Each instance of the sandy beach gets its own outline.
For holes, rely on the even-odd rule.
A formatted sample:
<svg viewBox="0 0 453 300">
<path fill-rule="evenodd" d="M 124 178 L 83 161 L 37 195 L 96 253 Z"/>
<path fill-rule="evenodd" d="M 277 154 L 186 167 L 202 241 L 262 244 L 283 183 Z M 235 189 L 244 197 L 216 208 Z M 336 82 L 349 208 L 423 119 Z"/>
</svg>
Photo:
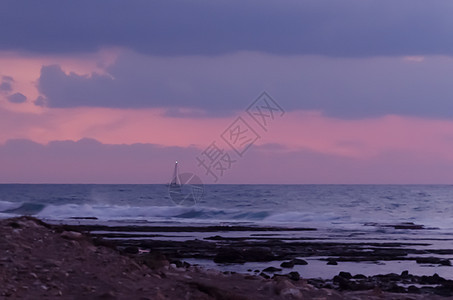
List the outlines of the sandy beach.
<svg viewBox="0 0 453 300">
<path fill-rule="evenodd" d="M 381 280 L 366 277 L 370 283 L 365 289 L 357 291 L 350 282 L 360 282 L 360 278 L 351 278 L 344 272 L 334 278 L 332 288 L 320 288 L 289 271 L 287 275 L 269 276 L 243 274 L 206 269 L 173 260 L 165 255 L 163 250 L 147 252 L 135 247 L 120 247 L 109 241 L 93 237 L 64 226 L 47 224 L 31 217 L 0 220 L 0 299 L 191 299 L 449 299 L 439 294 L 453 290 L 451 281 L 433 276 L 429 285 L 437 288 L 412 290 L 409 294 L 406 289 L 400 289 L 398 293 L 385 292 L 381 288 L 389 278 L 381 275 Z M 397 283 L 403 276 L 407 282 L 421 279 L 409 274 L 403 274 L 397 278 L 390 279 Z M 327 282 L 318 282 L 319 287 Z"/>
</svg>

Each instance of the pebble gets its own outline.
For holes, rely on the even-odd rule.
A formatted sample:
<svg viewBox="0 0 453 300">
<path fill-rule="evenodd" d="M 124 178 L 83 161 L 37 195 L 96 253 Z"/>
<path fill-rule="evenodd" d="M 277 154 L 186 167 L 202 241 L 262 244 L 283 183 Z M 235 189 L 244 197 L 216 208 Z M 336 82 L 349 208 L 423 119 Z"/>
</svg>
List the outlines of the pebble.
<svg viewBox="0 0 453 300">
<path fill-rule="evenodd" d="M 266 268 L 262 271 L 265 272 L 273 273 L 275 272 L 282 271 L 282 269 L 273 267 L 267 267 L 269 268 Z"/>
<path fill-rule="evenodd" d="M 66 238 L 64 239 L 74 240 L 78 240 L 82 238 L 83 236 L 80 232 L 68 231 L 63 231 L 65 232 L 61 233 L 61 237 Z"/>
<path fill-rule="evenodd" d="M 303 295 L 299 289 L 295 288 L 286 288 L 288 289 L 284 289 L 279 293 L 284 297 L 291 297 L 291 299 L 303 299 Z"/>
</svg>

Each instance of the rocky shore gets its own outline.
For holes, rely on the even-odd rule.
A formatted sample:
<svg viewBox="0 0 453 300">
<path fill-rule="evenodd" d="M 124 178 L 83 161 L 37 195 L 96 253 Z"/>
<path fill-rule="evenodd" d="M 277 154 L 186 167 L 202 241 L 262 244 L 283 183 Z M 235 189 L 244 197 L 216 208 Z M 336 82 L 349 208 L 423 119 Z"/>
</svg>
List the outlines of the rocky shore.
<svg viewBox="0 0 453 300">
<path fill-rule="evenodd" d="M 388 258 L 406 256 L 394 245 L 376 244 L 376 251 L 370 255 L 360 252 L 353 252 L 351 247 L 334 243 L 322 246 L 316 243 L 286 243 L 276 241 L 270 244 L 268 239 L 263 239 L 262 243 L 253 244 L 244 240 L 227 241 L 223 238 L 214 236 L 209 240 L 185 242 L 129 239 L 107 240 L 100 235 L 84 233 L 101 229 L 78 226 L 50 225 L 30 217 L 0 220 L 0 299 L 212 299 L 449 299 L 453 292 L 453 281 L 437 276 L 415 276 L 406 272 L 376 276 L 352 275 L 343 271 L 330 280 L 303 279 L 297 272 L 291 271 L 294 266 L 307 264 L 305 260 L 297 258 L 302 253 L 308 256 L 317 251 L 336 253 L 335 259 L 326 263 L 357 257 Z M 257 275 L 243 274 L 204 269 L 184 262 L 185 257 L 208 257 L 219 263 L 239 263 L 252 260 L 283 260 L 279 269 L 286 271 L 278 275 L 274 269 L 258 270 Z M 432 263 L 447 264 L 447 262 L 437 261 Z"/>
</svg>

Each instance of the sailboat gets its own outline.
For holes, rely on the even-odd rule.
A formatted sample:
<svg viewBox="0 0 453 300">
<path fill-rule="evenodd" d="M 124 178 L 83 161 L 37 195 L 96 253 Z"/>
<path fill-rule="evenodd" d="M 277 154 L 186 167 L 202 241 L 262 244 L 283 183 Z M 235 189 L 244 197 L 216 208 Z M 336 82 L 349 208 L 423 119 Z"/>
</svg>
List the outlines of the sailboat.
<svg viewBox="0 0 453 300">
<path fill-rule="evenodd" d="M 168 186 L 169 196 L 173 202 L 177 205 L 194 205 L 198 199 L 202 197 L 204 193 L 204 188 L 202 183 L 200 179 L 195 174 L 191 173 L 184 173 L 180 176 L 178 166 L 178 161 L 176 161 L 172 178 Z"/>
<path fill-rule="evenodd" d="M 169 185 L 170 188 L 179 188 L 181 187 L 181 183 L 178 171 L 178 161 L 176 161 L 175 164 L 173 176 L 171 181 Z"/>
</svg>

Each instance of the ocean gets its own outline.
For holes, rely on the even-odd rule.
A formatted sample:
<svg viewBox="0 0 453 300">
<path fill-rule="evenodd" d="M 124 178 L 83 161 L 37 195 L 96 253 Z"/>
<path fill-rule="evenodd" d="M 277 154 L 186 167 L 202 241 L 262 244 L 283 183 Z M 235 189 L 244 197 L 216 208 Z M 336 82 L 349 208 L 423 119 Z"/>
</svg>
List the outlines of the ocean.
<svg viewBox="0 0 453 300">
<path fill-rule="evenodd" d="M 441 230 L 453 230 L 453 186 L 445 185 L 206 185 L 204 195 L 194 203 L 187 205 L 177 205 L 171 200 L 167 185 L 64 185 L 40 184 L 36 185 L 20 184 L 1 184 L 0 189 L 0 214 L 2 218 L 25 214 L 32 215 L 47 220 L 69 220 L 73 218 L 94 217 L 103 222 L 153 222 L 201 224 L 210 223 L 248 223 L 258 225 L 275 224 L 279 226 L 313 226 L 317 228 L 329 228 L 333 230 L 350 229 L 361 229 L 368 232 L 369 226 L 364 224 L 375 223 L 380 224 L 410 222 Z"/>
<path fill-rule="evenodd" d="M 281 230 L 273 238 L 310 240 L 346 243 L 368 242 L 372 241 L 413 243 L 412 248 L 420 250 L 433 249 L 440 250 L 453 250 L 453 186 L 447 185 L 205 185 L 203 195 L 178 206 L 167 185 L 103 185 L 1 184 L 0 189 L 0 219 L 22 215 L 31 215 L 51 223 L 76 224 L 100 224 L 110 226 L 122 225 L 155 226 L 224 226 L 277 227 Z M 349 269 L 356 273 L 371 274 L 378 272 L 397 272 L 403 269 L 409 269 L 415 274 L 437 274 L 452 278 L 449 268 L 435 265 L 420 265 L 412 261 L 388 262 L 373 265 L 345 263 L 327 268 L 312 257 L 312 264 L 297 271 L 317 277 L 329 277 L 339 270 Z M 174 240 L 204 239 L 213 234 L 201 231 L 189 234 L 172 233 L 171 237 L 163 235 L 159 238 Z M 216 266 L 213 262 L 199 260 L 200 265 L 238 271 L 247 271 L 251 264 Z M 250 237 L 255 233 L 241 232 L 222 233 L 230 237 Z M 296 227 L 311 228 L 315 231 L 284 231 Z M 448 251 L 442 257 L 451 259 Z"/>
</svg>

